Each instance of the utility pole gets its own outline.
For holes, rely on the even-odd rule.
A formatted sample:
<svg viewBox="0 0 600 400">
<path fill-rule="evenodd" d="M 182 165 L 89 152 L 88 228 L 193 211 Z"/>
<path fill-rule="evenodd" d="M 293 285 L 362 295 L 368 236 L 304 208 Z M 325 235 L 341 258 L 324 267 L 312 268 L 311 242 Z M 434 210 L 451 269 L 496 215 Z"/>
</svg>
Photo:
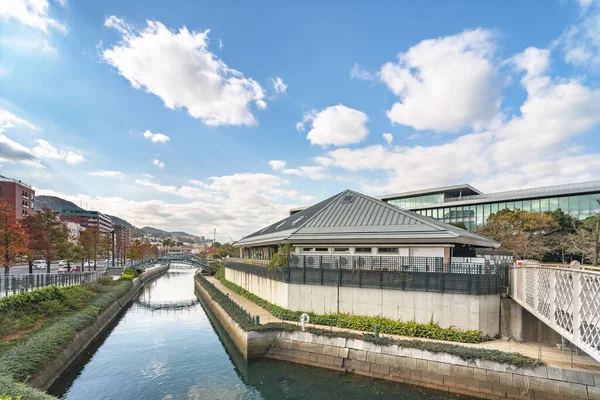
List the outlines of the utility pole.
<svg viewBox="0 0 600 400">
<path fill-rule="evenodd" d="M 214 228 L 213 243 L 217 242 L 216 241 L 216 228 Z"/>
<path fill-rule="evenodd" d="M 113 228 L 112 233 L 112 256 L 111 254 L 112 262 L 112 266 L 114 269 L 115 265 L 115 231 Z"/>
</svg>

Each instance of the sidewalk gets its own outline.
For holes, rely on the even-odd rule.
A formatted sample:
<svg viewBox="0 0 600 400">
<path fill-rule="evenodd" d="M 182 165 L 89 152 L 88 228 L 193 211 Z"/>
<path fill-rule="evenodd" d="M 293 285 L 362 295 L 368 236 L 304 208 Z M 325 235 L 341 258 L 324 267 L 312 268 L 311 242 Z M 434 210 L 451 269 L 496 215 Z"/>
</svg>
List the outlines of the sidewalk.
<svg viewBox="0 0 600 400">
<path fill-rule="evenodd" d="M 584 369 L 600 370 L 600 364 L 590 357 L 586 355 L 572 353 L 568 350 L 561 350 L 555 346 L 533 343 L 518 343 L 513 341 L 497 340 L 474 344 L 432 340 L 432 339 L 406 337 L 402 336 L 381 334 L 383 336 L 398 340 L 416 340 L 455 344 L 459 346 L 496 350 L 507 352 L 516 352 L 534 358 L 540 358 L 541 352 L 541 360 L 547 364 L 563 367 L 572 367 Z M 224 293 L 229 295 L 230 298 L 253 315 L 259 315 L 261 324 L 273 322 L 284 322 L 299 325 L 299 322 L 288 321 L 284 321 L 274 316 L 251 301 L 234 292 L 222 285 L 220 281 L 211 276 L 204 276 L 207 280 Z M 357 334 L 364 334 L 364 332 L 334 327 L 310 324 L 306 326 L 333 331 L 346 332 Z"/>
</svg>

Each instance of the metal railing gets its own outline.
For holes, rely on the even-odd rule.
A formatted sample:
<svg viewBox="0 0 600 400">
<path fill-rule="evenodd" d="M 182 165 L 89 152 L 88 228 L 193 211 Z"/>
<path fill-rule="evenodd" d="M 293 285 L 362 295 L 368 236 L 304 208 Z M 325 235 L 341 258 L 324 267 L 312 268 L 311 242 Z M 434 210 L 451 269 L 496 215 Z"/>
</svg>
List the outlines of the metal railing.
<svg viewBox="0 0 600 400">
<path fill-rule="evenodd" d="M 226 267 L 286 283 L 388 289 L 445 293 L 456 293 L 480 295 L 506 293 L 508 279 L 508 264 L 494 265 L 463 263 L 459 264 L 443 264 L 443 258 L 428 257 L 372 256 L 291 255 L 288 260 L 288 268 L 276 268 L 270 269 L 264 266 L 248 263 L 238 260 L 225 260 Z"/>
<path fill-rule="evenodd" d="M 102 272 L 75 272 L 71 273 L 30 274 L 20 274 L 0 275 L 0 297 L 2 297 L 33 290 L 49 286 L 68 286 L 81 284 L 87 282 L 93 282 L 105 274 Z"/>
<path fill-rule="evenodd" d="M 510 268 L 510 296 L 518 303 L 558 333 L 595 359 L 600 362 L 600 273 L 590 271 L 540 266 L 525 266 Z"/>
</svg>

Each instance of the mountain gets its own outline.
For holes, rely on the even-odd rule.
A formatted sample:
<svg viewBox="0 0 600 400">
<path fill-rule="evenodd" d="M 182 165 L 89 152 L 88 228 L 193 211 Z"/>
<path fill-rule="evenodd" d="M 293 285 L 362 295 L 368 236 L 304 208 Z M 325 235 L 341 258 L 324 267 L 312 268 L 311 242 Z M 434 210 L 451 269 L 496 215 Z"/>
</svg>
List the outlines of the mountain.
<svg viewBox="0 0 600 400">
<path fill-rule="evenodd" d="M 147 226 L 140 229 L 136 227 L 132 224 L 125 220 L 116 216 L 108 215 L 114 224 L 120 224 L 125 226 L 131 230 L 131 235 L 134 237 L 139 237 L 145 234 L 150 234 L 160 238 L 176 237 L 183 241 L 195 242 L 196 243 L 201 242 L 200 237 L 181 231 L 168 232 L 160 229 Z M 68 209 L 69 210 L 84 210 L 84 209 L 69 201 L 58 197 L 51 196 L 40 195 L 36 197 L 36 204 L 35 208 L 38 210 L 49 208 L 56 212 Z"/>
<path fill-rule="evenodd" d="M 71 202 L 67 200 L 58 197 L 52 196 L 38 195 L 40 196 L 36 196 L 35 207 L 36 210 L 41 210 L 45 208 L 49 208 L 55 212 L 59 212 L 64 209 L 75 210 L 83 210 L 82 208 Z"/>
</svg>

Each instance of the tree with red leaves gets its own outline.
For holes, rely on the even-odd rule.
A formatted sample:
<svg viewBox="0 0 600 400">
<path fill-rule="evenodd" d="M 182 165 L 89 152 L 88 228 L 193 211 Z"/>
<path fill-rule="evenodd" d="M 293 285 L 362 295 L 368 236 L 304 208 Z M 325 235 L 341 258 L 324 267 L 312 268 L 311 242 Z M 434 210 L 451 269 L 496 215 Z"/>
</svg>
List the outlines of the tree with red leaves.
<svg viewBox="0 0 600 400">
<path fill-rule="evenodd" d="M 0 254 L 2 258 L 2 265 L 4 268 L 5 274 L 9 274 L 9 270 L 16 262 L 18 258 L 27 255 L 28 250 L 27 247 L 28 238 L 24 228 L 16 219 L 14 207 L 8 203 L 4 202 L 0 202 Z"/>
<path fill-rule="evenodd" d="M 30 215 L 21 220 L 21 224 L 28 236 L 28 244 L 27 242 L 28 251 L 29 273 L 33 273 L 33 259 L 44 256 L 44 250 L 51 246 L 50 239 L 46 230 L 40 220 L 33 215 Z"/>
</svg>

